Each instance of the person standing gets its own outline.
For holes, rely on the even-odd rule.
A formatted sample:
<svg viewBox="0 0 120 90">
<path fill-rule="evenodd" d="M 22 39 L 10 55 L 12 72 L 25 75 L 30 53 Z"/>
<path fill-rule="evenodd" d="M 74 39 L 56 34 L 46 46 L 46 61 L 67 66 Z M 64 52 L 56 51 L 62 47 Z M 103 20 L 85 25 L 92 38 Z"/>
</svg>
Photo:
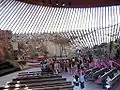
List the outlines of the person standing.
<svg viewBox="0 0 120 90">
<path fill-rule="evenodd" d="M 84 84 L 85 80 L 84 79 L 84 73 L 82 72 L 79 78 L 80 82 L 81 89 L 83 89 L 85 87 Z"/>
<path fill-rule="evenodd" d="M 69 61 L 69 73 L 72 74 L 72 61 Z"/>
<path fill-rule="evenodd" d="M 73 82 L 74 86 L 79 86 L 79 77 L 78 72 L 75 72 L 73 78 L 74 76 Z"/>
<path fill-rule="evenodd" d="M 77 64 L 78 74 L 80 70 L 80 62 L 78 60 Z"/>
<path fill-rule="evenodd" d="M 55 60 L 54 67 L 55 74 L 58 74 L 58 64 Z"/>
</svg>

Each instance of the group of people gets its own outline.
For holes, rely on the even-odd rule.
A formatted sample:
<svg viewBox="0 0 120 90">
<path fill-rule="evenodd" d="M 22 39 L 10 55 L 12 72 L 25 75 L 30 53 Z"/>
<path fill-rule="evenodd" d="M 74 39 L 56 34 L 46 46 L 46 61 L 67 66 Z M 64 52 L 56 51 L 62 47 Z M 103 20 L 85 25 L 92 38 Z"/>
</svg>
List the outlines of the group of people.
<svg viewBox="0 0 120 90">
<path fill-rule="evenodd" d="M 73 77 L 73 85 L 78 88 L 82 88 L 81 89 L 85 88 L 84 82 L 88 79 L 84 76 L 86 76 L 84 72 L 78 72 L 80 73 L 76 72 L 75 73 Z M 75 88 L 75 90 L 76 90 L 76 89 Z"/>
<path fill-rule="evenodd" d="M 98 63 L 100 63 L 103 68 L 104 66 L 102 62 L 103 61 L 98 61 L 96 62 L 92 60 L 88 61 L 90 60 L 84 60 L 86 59 L 80 60 L 77 58 L 73 57 L 73 58 L 66 60 L 59 60 L 53 59 L 55 60 L 51 59 L 48 59 L 41 61 L 41 66 L 43 71 L 46 70 L 48 71 L 46 72 L 52 72 L 54 74 L 58 74 L 63 71 L 68 72 L 68 73 L 73 75 L 73 81 L 72 81 L 74 86 L 77 87 L 81 88 L 81 89 L 85 88 L 84 82 L 87 81 L 88 77 L 90 77 L 91 74 L 91 77 L 93 73 L 91 72 L 90 71 L 90 75 L 86 74 L 86 70 L 90 69 L 88 68 L 98 67 L 97 64 Z M 109 87 L 109 82 L 108 84 L 109 80 L 107 80 L 108 82 L 107 87 Z M 112 64 L 109 65 L 112 67 Z"/>
<path fill-rule="evenodd" d="M 74 86 L 80 86 L 82 90 L 85 86 L 84 85 L 85 80 L 86 82 L 87 80 L 87 76 L 86 78 L 85 69 L 88 67 L 83 65 L 86 63 L 81 60 L 78 60 L 78 58 L 70 58 L 72 59 L 64 60 L 56 60 L 48 59 L 41 62 L 42 70 L 47 70 L 47 72 L 52 72 L 54 74 L 58 74 L 60 72 L 65 71 L 63 72 L 67 72 L 72 75 L 73 75 L 73 82 Z"/>
<path fill-rule="evenodd" d="M 47 70 L 49 72 L 53 72 L 54 74 L 58 74 L 58 73 L 63 71 L 67 72 L 71 74 L 74 74 L 75 71 L 80 72 L 78 71 L 83 70 L 87 68 L 87 66 L 84 66 L 83 61 L 82 60 L 78 60 L 78 58 L 73 58 L 69 59 L 67 60 L 68 59 L 64 60 L 57 60 L 47 59 L 40 62 L 42 63 L 40 63 L 43 70 Z"/>
<path fill-rule="evenodd" d="M 61 67 L 60 62 L 47 59 L 48 60 L 43 60 L 41 63 L 42 71 L 47 71 L 48 73 L 59 74 L 57 73 L 61 72 Z"/>
</svg>

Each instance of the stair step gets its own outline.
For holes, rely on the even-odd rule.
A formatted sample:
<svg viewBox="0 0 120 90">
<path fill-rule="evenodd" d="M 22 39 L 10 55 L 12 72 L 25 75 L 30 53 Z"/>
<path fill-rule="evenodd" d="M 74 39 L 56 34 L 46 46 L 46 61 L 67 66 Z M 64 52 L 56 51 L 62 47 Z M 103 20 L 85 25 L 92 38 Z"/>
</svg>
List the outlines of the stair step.
<svg viewBox="0 0 120 90">
<path fill-rule="evenodd" d="M 1 76 L 14 72 L 18 70 L 15 68 L 10 68 L 8 69 L 8 68 L 0 71 L 0 76 Z"/>
</svg>

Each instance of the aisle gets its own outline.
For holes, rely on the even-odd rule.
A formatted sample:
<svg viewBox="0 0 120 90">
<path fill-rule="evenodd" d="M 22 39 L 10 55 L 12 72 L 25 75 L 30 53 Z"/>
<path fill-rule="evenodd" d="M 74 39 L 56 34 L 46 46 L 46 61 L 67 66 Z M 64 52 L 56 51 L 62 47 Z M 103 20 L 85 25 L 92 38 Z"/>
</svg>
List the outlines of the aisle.
<svg viewBox="0 0 120 90">
<path fill-rule="evenodd" d="M 120 83 L 119 85 L 116 89 L 116 90 L 120 90 Z"/>
</svg>

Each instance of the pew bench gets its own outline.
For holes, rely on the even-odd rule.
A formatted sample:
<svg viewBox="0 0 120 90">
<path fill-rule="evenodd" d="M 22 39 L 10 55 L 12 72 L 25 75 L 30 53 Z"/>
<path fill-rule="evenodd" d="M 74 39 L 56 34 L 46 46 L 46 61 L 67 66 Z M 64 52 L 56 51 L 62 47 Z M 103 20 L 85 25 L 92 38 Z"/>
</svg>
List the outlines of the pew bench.
<svg viewBox="0 0 120 90">
<path fill-rule="evenodd" d="M 36 79 L 49 78 L 62 78 L 62 76 L 60 75 L 53 75 L 49 76 L 51 75 L 45 76 L 46 75 L 42 76 L 30 76 L 18 77 L 12 80 L 14 81 L 27 80 L 32 79 Z"/>
<path fill-rule="evenodd" d="M 85 72 L 87 76 L 88 74 L 88 77 L 91 72 L 93 73 L 97 71 L 98 70 L 100 69 L 97 67 L 92 68 L 94 69 L 90 69 Z"/>
<path fill-rule="evenodd" d="M 94 73 L 99 70 L 101 70 L 97 67 L 94 68 L 90 70 L 92 71 L 89 71 L 89 74 L 87 74 L 88 76 L 88 80 L 93 81 L 94 80 L 93 76 L 93 72 Z"/>
<path fill-rule="evenodd" d="M 94 73 L 93 72 L 93 76 L 94 80 L 98 79 L 99 74 L 100 75 L 102 75 L 106 72 L 110 70 L 106 68 L 103 68 L 99 70 Z"/>
<path fill-rule="evenodd" d="M 37 75 L 44 75 L 51 74 L 52 76 L 53 72 L 40 71 L 34 71 L 32 72 L 22 72 L 17 75 L 19 76 L 23 76 L 28 75 L 26 76 Z"/>
<path fill-rule="evenodd" d="M 104 74 L 104 75 L 101 76 L 95 81 L 96 83 L 101 85 L 102 84 L 106 83 L 106 80 L 108 76 L 111 78 L 115 77 L 113 75 L 116 71 L 117 73 L 117 69 L 115 68 L 112 69 Z"/>
<path fill-rule="evenodd" d="M 73 87 L 75 86 L 69 85 L 64 85 L 66 86 L 62 86 L 50 87 L 38 88 L 31 88 L 34 90 L 73 90 Z"/>
<path fill-rule="evenodd" d="M 53 73 L 51 71 L 50 73 L 46 72 L 42 72 L 40 73 L 30 73 L 22 74 L 18 74 L 18 77 L 27 76 L 38 76 L 41 75 L 39 76 L 46 75 L 53 75 Z"/>
<path fill-rule="evenodd" d="M 39 83 L 46 82 L 59 81 L 66 81 L 66 78 L 46 78 L 42 79 L 36 79 L 24 80 L 17 81 L 13 81 L 7 84 L 9 85 L 20 84 L 33 83 Z"/>
<path fill-rule="evenodd" d="M 62 86 L 49 87 L 48 86 L 38 87 L 30 87 L 32 88 L 27 87 L 15 88 L 10 88 L 6 90 L 73 90 L 73 87 L 75 86 L 71 85 L 62 85 L 64 86 L 60 85 Z M 3 89 L 1 90 L 5 90 L 7 89 Z"/>
<path fill-rule="evenodd" d="M 8 85 L 10 87 L 0 87 L 1 90 L 4 89 L 8 89 L 19 88 L 23 88 L 27 87 L 32 88 L 33 87 L 42 88 L 43 86 L 46 87 L 46 86 L 49 87 L 53 87 L 61 85 L 71 85 L 71 82 L 69 81 L 54 81 L 50 82 L 45 82 L 39 83 L 35 83 L 29 84 L 31 83 L 22 84 Z"/>
<path fill-rule="evenodd" d="M 92 72 L 94 73 L 99 70 L 101 69 L 97 67 L 93 69 Z"/>
<path fill-rule="evenodd" d="M 103 75 L 100 77 L 101 81 L 102 81 L 106 80 L 108 76 L 111 78 L 115 77 L 114 76 L 113 74 L 117 72 L 117 70 L 118 69 L 114 68 L 113 69 L 107 72 Z"/>
<path fill-rule="evenodd" d="M 116 76 L 111 79 L 110 84 L 111 89 L 113 86 L 114 85 L 118 82 L 120 82 L 120 74 L 119 72 Z"/>
</svg>

